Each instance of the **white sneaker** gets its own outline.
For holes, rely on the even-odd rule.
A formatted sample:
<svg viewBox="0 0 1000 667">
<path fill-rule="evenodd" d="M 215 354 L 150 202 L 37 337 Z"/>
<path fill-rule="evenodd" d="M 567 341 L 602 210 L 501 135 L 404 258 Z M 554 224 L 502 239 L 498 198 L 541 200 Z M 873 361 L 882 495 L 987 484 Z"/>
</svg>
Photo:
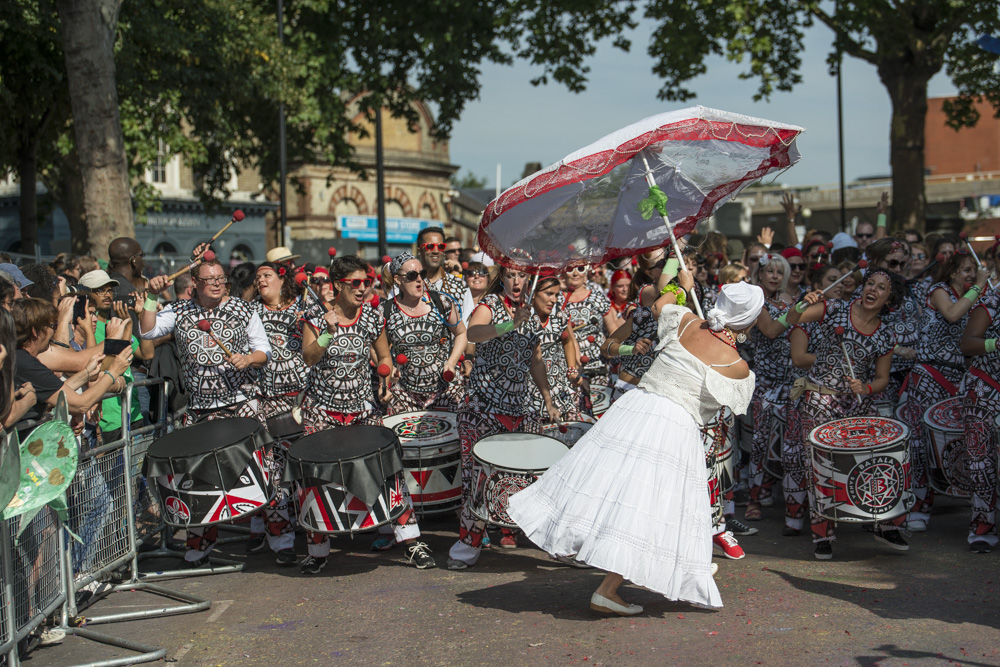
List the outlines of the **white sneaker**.
<svg viewBox="0 0 1000 667">
<path fill-rule="evenodd" d="M 590 608 L 596 611 L 623 616 L 634 616 L 643 612 L 643 607 L 634 604 L 622 605 L 604 597 L 595 592 L 592 596 L 590 604 Z"/>
<path fill-rule="evenodd" d="M 927 532 L 927 521 L 922 519 L 909 519 L 906 523 L 906 529 L 910 532 Z"/>
<path fill-rule="evenodd" d="M 66 638 L 66 632 L 59 628 L 45 628 L 40 635 L 40 646 L 48 646 L 61 643 Z"/>
</svg>

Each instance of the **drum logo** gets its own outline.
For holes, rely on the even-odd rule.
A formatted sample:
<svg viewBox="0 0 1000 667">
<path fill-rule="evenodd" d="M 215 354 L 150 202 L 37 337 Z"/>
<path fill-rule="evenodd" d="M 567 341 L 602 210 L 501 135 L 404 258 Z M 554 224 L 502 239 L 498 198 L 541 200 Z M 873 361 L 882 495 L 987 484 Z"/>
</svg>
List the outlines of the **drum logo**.
<svg viewBox="0 0 1000 667">
<path fill-rule="evenodd" d="M 191 515 L 188 507 L 179 497 L 171 496 L 166 499 L 165 505 L 166 510 L 175 522 L 181 523 L 185 523 L 189 521 Z"/>
<path fill-rule="evenodd" d="M 395 425 L 392 429 L 398 437 L 414 440 L 430 439 L 439 437 L 447 433 L 452 429 L 452 425 L 448 420 L 437 417 L 427 416 L 417 418 L 407 419 Z"/>
<path fill-rule="evenodd" d="M 906 475 L 901 462 L 891 456 L 872 456 L 856 465 L 849 473 L 846 486 L 848 496 L 852 504 L 864 511 L 874 514 L 879 514 L 891 509 L 898 503 L 905 491 Z"/>
</svg>

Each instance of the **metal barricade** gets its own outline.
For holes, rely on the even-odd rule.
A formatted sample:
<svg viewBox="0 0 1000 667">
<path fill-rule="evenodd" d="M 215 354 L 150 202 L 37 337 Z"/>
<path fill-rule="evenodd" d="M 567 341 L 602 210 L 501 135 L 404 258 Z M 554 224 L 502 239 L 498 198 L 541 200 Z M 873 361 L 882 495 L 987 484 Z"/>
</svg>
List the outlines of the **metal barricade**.
<svg viewBox="0 0 1000 667">
<path fill-rule="evenodd" d="M 69 490 L 70 527 L 82 538 L 83 544 L 74 541 L 68 550 L 70 554 L 71 590 L 67 606 L 68 618 L 77 617 L 77 595 L 88 588 L 97 600 L 113 592 L 141 591 L 169 598 L 185 604 L 101 615 L 87 616 L 86 621 L 88 625 L 203 611 L 211 608 L 210 600 L 168 589 L 138 579 L 138 532 L 136 520 L 139 509 L 138 498 L 144 493 L 139 483 L 141 463 L 133 460 L 133 444 L 137 439 L 154 438 L 165 426 L 165 410 L 159 413 L 164 420 L 132 431 L 131 425 L 132 391 L 135 387 L 161 385 L 164 398 L 168 387 L 162 378 L 127 384 L 121 404 L 122 438 L 81 454 L 77 473 Z M 125 571 L 126 581 L 102 589 L 101 585 L 120 571 Z"/>
</svg>

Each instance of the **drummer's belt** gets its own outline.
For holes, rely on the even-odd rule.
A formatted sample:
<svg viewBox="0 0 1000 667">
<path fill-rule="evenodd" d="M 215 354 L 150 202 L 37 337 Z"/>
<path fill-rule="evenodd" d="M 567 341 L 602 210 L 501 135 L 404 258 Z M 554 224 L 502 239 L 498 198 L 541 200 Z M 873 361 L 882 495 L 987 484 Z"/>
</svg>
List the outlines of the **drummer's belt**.
<svg viewBox="0 0 1000 667">
<path fill-rule="evenodd" d="M 790 397 L 793 401 L 799 399 L 805 391 L 810 391 L 817 392 L 823 395 L 838 395 L 843 392 L 823 386 L 810 381 L 805 377 L 800 377 L 793 382 Z"/>
</svg>

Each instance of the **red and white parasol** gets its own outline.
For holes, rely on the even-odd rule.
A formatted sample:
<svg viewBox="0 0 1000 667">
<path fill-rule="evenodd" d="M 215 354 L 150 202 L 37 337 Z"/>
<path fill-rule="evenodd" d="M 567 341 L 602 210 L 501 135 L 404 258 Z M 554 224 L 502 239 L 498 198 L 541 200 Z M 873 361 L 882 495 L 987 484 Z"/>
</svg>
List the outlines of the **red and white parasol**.
<svg viewBox="0 0 1000 667">
<path fill-rule="evenodd" d="M 664 246 L 674 236 L 683 236 L 749 184 L 792 166 L 800 157 L 794 142 L 803 128 L 700 106 L 656 115 L 619 130 L 518 182 L 490 203 L 483 213 L 478 235 L 479 246 L 499 264 L 537 274 L 577 264 L 597 264 Z M 654 183 L 663 192 L 656 204 L 648 204 Z M 665 217 L 651 215 L 651 206 L 660 211 L 666 194 Z M 640 202 L 646 204 L 646 215 L 640 214 Z"/>
</svg>

